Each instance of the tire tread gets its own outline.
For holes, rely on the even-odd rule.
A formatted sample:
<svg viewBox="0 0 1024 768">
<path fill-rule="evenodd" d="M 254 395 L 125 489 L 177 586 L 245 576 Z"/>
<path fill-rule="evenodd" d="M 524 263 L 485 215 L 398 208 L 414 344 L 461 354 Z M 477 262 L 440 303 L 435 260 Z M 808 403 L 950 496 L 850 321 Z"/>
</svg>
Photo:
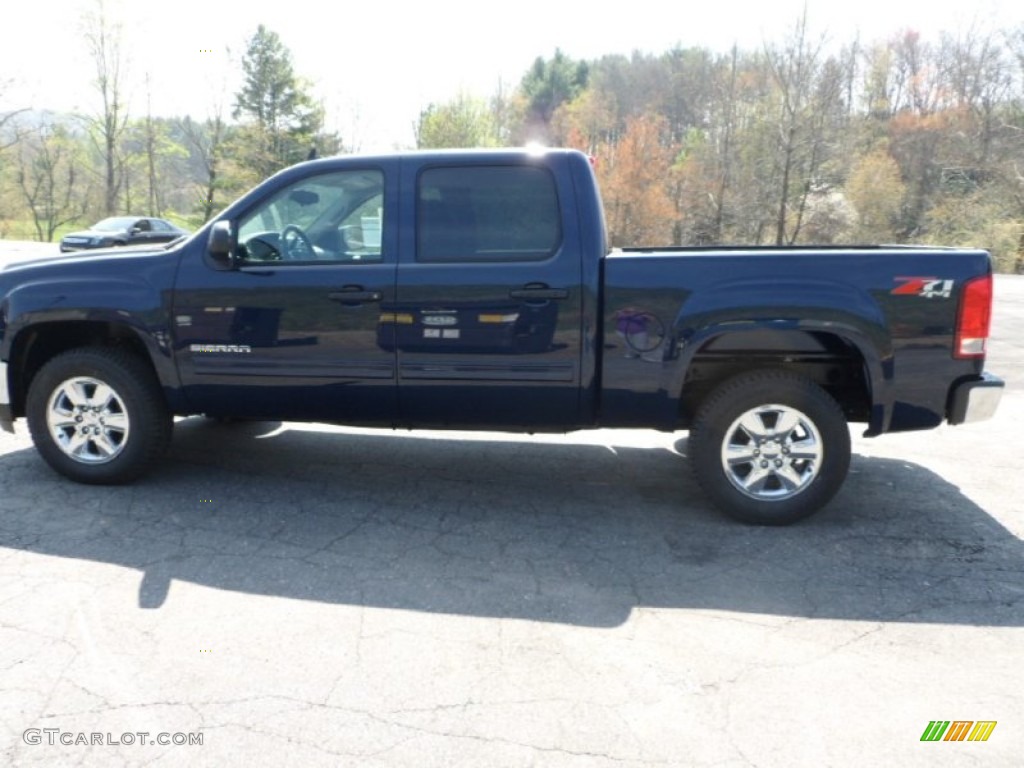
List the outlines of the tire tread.
<svg viewBox="0 0 1024 768">
<path fill-rule="evenodd" d="M 850 459 L 850 438 L 843 411 L 833 397 L 811 380 L 798 374 L 776 369 L 765 369 L 740 374 L 726 381 L 713 391 L 701 405 L 691 427 L 688 444 L 692 470 L 699 485 L 716 506 L 729 516 L 744 523 L 763 525 L 787 525 L 811 515 L 830 501 L 838 491 L 846 477 Z M 757 404 L 780 403 L 792 405 L 814 419 L 825 444 L 825 459 L 818 475 L 807 489 L 792 498 L 778 501 L 759 501 L 743 495 L 733 487 L 721 466 L 720 447 L 725 431 L 739 413 Z"/>
<path fill-rule="evenodd" d="M 39 453 L 54 470 L 72 480 L 87 484 L 122 484 L 131 482 L 150 470 L 164 454 L 171 439 L 173 423 L 153 370 L 138 355 L 122 347 L 106 346 L 89 346 L 68 350 L 52 358 L 38 371 L 30 384 L 26 411 L 31 435 Z M 102 380 L 106 377 L 123 380 L 123 384 L 114 387 L 125 400 L 134 403 L 134 413 L 130 414 L 133 434 L 142 437 L 137 446 L 130 445 L 115 459 L 105 464 L 85 465 L 68 458 L 52 441 L 46 421 L 46 406 L 54 387 L 66 378 L 75 375 L 90 375 Z"/>
</svg>

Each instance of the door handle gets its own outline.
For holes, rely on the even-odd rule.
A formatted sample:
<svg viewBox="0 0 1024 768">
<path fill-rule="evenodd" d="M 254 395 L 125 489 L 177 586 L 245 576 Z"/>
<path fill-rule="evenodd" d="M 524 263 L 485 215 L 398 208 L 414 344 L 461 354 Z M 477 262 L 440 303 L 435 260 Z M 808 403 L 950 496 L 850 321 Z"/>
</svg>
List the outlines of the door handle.
<svg viewBox="0 0 1024 768">
<path fill-rule="evenodd" d="M 567 299 L 569 295 L 568 289 L 563 289 L 551 288 L 545 284 L 539 283 L 531 283 L 519 289 L 513 289 L 509 291 L 510 298 L 523 299 L 530 301 L 534 301 L 560 299 Z"/>
<path fill-rule="evenodd" d="M 345 303 L 376 302 L 380 302 L 384 296 L 381 291 L 367 291 L 358 286 L 348 286 L 338 291 L 328 293 L 328 298 L 334 301 L 339 301 Z"/>
</svg>

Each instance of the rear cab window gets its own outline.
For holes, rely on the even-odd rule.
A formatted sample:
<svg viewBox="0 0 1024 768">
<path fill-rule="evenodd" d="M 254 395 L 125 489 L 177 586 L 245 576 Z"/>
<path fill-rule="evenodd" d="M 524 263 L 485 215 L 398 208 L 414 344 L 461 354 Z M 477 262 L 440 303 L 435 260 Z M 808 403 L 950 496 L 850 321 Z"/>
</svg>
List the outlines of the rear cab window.
<svg viewBox="0 0 1024 768">
<path fill-rule="evenodd" d="M 416 259 L 420 262 L 482 262 L 537 261 L 548 259 L 556 252 L 562 241 L 561 216 L 554 178 L 548 168 L 533 166 L 465 166 L 424 169 L 419 176 L 417 192 L 417 230 Z"/>
</svg>

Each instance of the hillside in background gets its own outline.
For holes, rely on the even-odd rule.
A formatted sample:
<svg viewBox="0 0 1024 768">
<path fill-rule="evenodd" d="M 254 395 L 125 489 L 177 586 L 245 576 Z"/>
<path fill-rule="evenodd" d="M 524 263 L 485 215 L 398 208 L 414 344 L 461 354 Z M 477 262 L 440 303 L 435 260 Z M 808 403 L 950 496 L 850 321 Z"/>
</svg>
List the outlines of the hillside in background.
<svg viewBox="0 0 1024 768">
<path fill-rule="evenodd" d="M 464 93 L 422 107 L 414 135 L 417 147 L 510 146 L 532 141 L 578 148 L 596 157 L 612 245 L 924 242 L 991 249 L 1000 272 L 1024 272 L 1024 29 L 947 34 L 932 43 L 909 31 L 879 42 L 827 46 L 799 21 L 787 37 L 754 50 L 689 48 L 576 61 L 558 51 L 533 63 L 516 85 L 486 97 Z M 88 116 L 19 111 L 0 116 L 0 236 L 50 239 L 68 228 L 113 212 L 159 214 L 196 227 L 250 186 L 280 168 L 310 156 L 350 151 L 343 137 L 325 127 L 326 106 L 310 98 L 304 80 L 292 70 L 290 53 L 273 32 L 260 26 L 241 61 L 245 83 L 232 100 L 201 119 L 130 114 L 119 103 L 116 50 L 93 51 L 97 70 L 96 111 Z"/>
</svg>

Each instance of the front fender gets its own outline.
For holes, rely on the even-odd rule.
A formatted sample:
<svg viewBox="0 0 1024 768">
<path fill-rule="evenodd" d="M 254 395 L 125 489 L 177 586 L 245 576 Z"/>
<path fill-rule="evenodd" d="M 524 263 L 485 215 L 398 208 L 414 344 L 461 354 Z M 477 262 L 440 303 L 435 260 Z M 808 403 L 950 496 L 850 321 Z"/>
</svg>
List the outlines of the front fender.
<svg viewBox="0 0 1024 768">
<path fill-rule="evenodd" d="M 90 325 L 130 333 L 145 349 L 164 390 L 171 396 L 180 389 L 180 382 L 172 354 L 168 331 L 169 316 L 161 293 L 145 280 L 133 275 L 95 277 L 81 276 L 63 279 L 58 283 L 45 280 L 26 281 L 13 287 L 4 299 L 3 312 L 6 322 L 0 347 L 0 359 L 13 361 L 28 334 L 56 324 L 85 328 Z"/>
</svg>

